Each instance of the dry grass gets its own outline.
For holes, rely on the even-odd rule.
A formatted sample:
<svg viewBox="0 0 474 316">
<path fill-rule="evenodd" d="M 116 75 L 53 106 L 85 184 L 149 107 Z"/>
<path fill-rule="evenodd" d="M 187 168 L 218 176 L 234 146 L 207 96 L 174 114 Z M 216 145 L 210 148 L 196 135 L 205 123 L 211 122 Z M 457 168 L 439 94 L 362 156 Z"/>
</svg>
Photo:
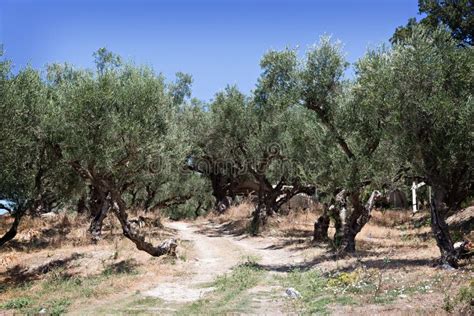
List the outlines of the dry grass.
<svg viewBox="0 0 474 316">
<path fill-rule="evenodd" d="M 370 221 L 357 236 L 357 254 L 359 258 L 363 257 L 371 261 L 373 265 L 378 266 L 383 264 L 384 258 L 393 257 L 392 265 L 414 264 L 419 265 L 431 264 L 440 255 L 430 231 L 429 220 L 429 214 L 421 212 L 414 216 L 407 210 L 392 210 L 386 211 L 374 210 Z M 293 211 L 286 215 L 278 215 L 270 218 L 262 233 L 262 238 L 276 238 L 275 247 L 282 248 L 305 250 L 309 259 L 323 255 L 331 257 L 332 242 L 315 244 L 311 240 L 314 227 L 314 223 L 321 213 L 320 209 L 308 209 L 306 210 Z M 206 219 L 212 222 L 221 224 L 224 230 L 233 234 L 245 234 L 250 223 L 253 205 L 247 202 L 230 208 L 228 213 L 220 215 L 211 215 Z M 328 234 L 331 239 L 335 232 L 333 221 L 331 221 Z M 349 260 L 338 263 L 338 267 L 352 265 L 354 261 Z M 328 269 L 332 269 L 336 267 L 329 262 L 324 262 Z"/>
<path fill-rule="evenodd" d="M 411 211 L 407 210 L 384 210 L 380 211 L 375 211 L 372 213 L 372 217 L 370 221 L 373 224 L 384 227 L 393 227 L 401 225 L 409 222 L 416 219 L 419 219 L 421 214 L 426 214 L 420 212 L 414 217 Z"/>
<path fill-rule="evenodd" d="M 249 199 L 244 199 L 242 202 L 236 205 L 232 205 L 222 214 L 218 214 L 216 211 L 210 212 L 206 215 L 205 219 L 217 222 L 222 223 L 226 222 L 230 220 L 235 221 L 249 219 L 252 213 L 255 206 Z"/>
<path fill-rule="evenodd" d="M 263 228 L 262 235 L 267 236 L 305 236 L 310 235 L 315 221 L 319 215 L 319 210 L 315 209 L 307 209 L 305 210 L 293 210 L 287 214 L 277 215 L 268 219 L 267 225 Z M 219 224 L 224 224 L 226 228 L 230 233 L 237 234 L 242 234 L 247 233 L 249 228 L 255 206 L 249 199 L 244 199 L 240 204 L 234 205 L 228 208 L 225 213 L 221 214 L 215 212 L 211 212 L 207 214 L 204 220 Z"/>
<path fill-rule="evenodd" d="M 93 313 L 102 307 L 125 304 L 133 293 L 143 291 L 158 283 L 189 272 L 189 258 L 195 257 L 191 244 L 182 242 L 178 248 L 178 258 L 153 258 L 144 252 L 138 251 L 132 243 L 122 237 L 120 226 L 112 216 L 105 221 L 103 239 L 97 244 L 91 244 L 87 231 L 89 222 L 87 218 L 65 214 L 52 219 L 28 218 L 22 223 L 17 240 L 9 244 L 0 255 L 0 305 L 4 308 L 15 308 L 15 312 L 35 314 L 43 307 L 50 313 L 78 310 L 82 314 Z M 412 217 L 409 211 L 374 211 L 372 219 L 357 236 L 357 252 L 354 256 L 343 258 L 335 257 L 329 243 L 313 244 L 311 238 L 314 222 L 320 214 L 320 210 L 301 210 L 270 218 L 263 235 L 250 241 L 269 245 L 267 249 L 286 249 L 293 255 L 304 258 L 304 262 L 297 266 L 303 269 L 317 268 L 324 278 L 340 277 L 338 273 L 351 273 L 364 270 L 359 279 L 367 283 L 362 289 L 353 288 L 355 297 L 365 303 L 360 307 L 334 306 L 331 310 L 336 313 L 349 313 L 360 314 L 369 311 L 376 313 L 403 311 L 403 306 L 410 304 L 425 312 L 444 310 L 443 304 L 455 311 L 457 307 L 448 305 L 456 302 L 461 287 L 474 278 L 471 262 L 463 262 L 460 271 L 450 272 L 433 267 L 439 252 L 431 235 L 426 212 Z M 209 222 L 216 223 L 226 232 L 244 234 L 249 224 L 254 207 L 249 201 L 233 206 L 223 215 L 212 214 L 201 220 L 204 224 Z M 147 227 L 147 237 L 156 241 L 169 237 L 176 232 L 158 227 Z M 131 217 L 146 216 L 161 223 L 161 216 L 137 213 Z M 0 222 L 1 229 L 8 229 L 9 220 Z M 291 271 L 296 266 L 282 266 L 280 271 Z M 331 224 L 329 235 L 333 235 L 334 229 Z M 271 270 L 280 267 L 267 266 Z M 0 314 L 5 311 L 0 306 Z"/>
<path fill-rule="evenodd" d="M 136 249 L 134 244 L 122 236 L 119 224 L 113 217 L 107 218 L 104 224 L 103 239 L 96 244 L 92 244 L 87 232 L 89 221 L 86 217 L 67 214 L 61 214 L 54 218 L 25 218 L 20 227 L 18 237 L 3 248 L 0 257 L 0 314 L 4 313 L 1 308 L 17 308 L 17 312 L 35 314 L 43 307 L 53 314 L 57 311 L 73 310 L 77 307 L 97 306 L 105 302 L 118 301 L 137 291 L 146 290 L 160 280 L 176 274 L 183 273 L 180 263 L 185 259 L 190 246 L 182 243 L 178 248 L 178 258 L 156 258 Z M 151 238 L 156 242 L 174 235 L 173 231 L 156 227 L 147 227 L 147 238 Z M 8 229 L 11 219 L 1 222 L 2 229 Z M 157 223 L 161 222 L 160 216 L 153 216 Z"/>
<path fill-rule="evenodd" d="M 291 211 L 288 215 L 278 216 L 269 219 L 268 224 L 263 233 L 265 235 L 288 237 L 308 237 L 312 236 L 314 225 L 314 223 L 319 216 L 321 211 L 314 209 L 307 209 L 305 210 L 297 210 Z"/>
<path fill-rule="evenodd" d="M 207 214 L 202 220 L 217 224 L 222 224 L 227 232 L 231 234 L 239 235 L 247 233 L 248 231 L 249 224 L 251 220 L 251 216 L 255 206 L 249 199 L 244 199 L 242 202 L 236 205 L 233 205 L 228 208 L 225 213 L 219 214 L 214 211 Z"/>
</svg>

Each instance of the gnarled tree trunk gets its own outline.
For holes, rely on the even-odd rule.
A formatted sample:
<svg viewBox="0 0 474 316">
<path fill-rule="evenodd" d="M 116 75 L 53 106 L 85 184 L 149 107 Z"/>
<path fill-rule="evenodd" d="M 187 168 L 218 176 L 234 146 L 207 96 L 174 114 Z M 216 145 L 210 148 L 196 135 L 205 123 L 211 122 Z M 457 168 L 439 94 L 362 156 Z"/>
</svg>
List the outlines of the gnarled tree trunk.
<svg viewBox="0 0 474 316">
<path fill-rule="evenodd" d="M 314 224 L 314 228 L 313 239 L 315 241 L 326 241 L 328 238 L 328 231 L 330 222 L 329 209 L 328 205 L 325 202 L 323 205 L 323 213 L 317 220 Z"/>
<path fill-rule="evenodd" d="M 272 212 L 268 210 L 269 206 L 262 202 L 259 202 L 253 213 L 253 216 L 251 224 L 250 229 L 251 234 L 255 236 L 258 235 L 262 227 L 266 224 L 267 220 L 268 214 Z"/>
<path fill-rule="evenodd" d="M 351 253 L 355 252 L 356 248 L 355 238 L 362 228 L 366 223 L 370 217 L 368 214 L 368 210 L 363 207 L 360 203 L 359 198 L 359 192 L 350 193 L 348 197 L 351 202 L 351 206 L 350 211 L 348 215 L 343 221 L 342 230 L 343 234 L 340 247 L 340 251 L 347 253 Z"/>
<path fill-rule="evenodd" d="M 101 238 L 103 222 L 106 217 L 111 206 L 110 202 L 107 198 L 108 193 L 102 190 L 97 186 L 92 185 L 90 195 L 90 207 L 92 219 L 89 229 L 93 241 L 96 242 Z"/>
<path fill-rule="evenodd" d="M 225 180 L 224 176 L 220 174 L 212 174 L 210 175 L 212 190 L 212 194 L 215 199 L 215 208 L 219 213 L 223 213 L 229 208 L 230 204 L 229 197 L 227 196 L 228 190 L 228 184 Z"/>
<path fill-rule="evenodd" d="M 367 203 L 363 205 L 360 200 L 360 192 L 356 191 L 352 192 L 347 192 L 343 189 L 336 197 L 336 208 L 339 212 L 335 214 L 336 224 L 335 245 L 339 248 L 340 252 L 347 253 L 353 253 L 356 249 L 356 244 L 355 240 L 356 236 L 370 219 L 372 209 L 376 199 L 382 195 L 377 191 L 373 191 Z"/>
<path fill-rule="evenodd" d="M 177 244 L 176 239 L 170 239 L 166 240 L 159 245 L 158 246 L 154 246 L 150 243 L 146 241 L 144 236 L 140 234 L 140 232 L 134 229 L 129 220 L 126 211 L 126 207 L 125 203 L 117 192 L 111 192 L 108 198 L 114 212 L 122 227 L 123 232 L 124 236 L 130 240 L 136 245 L 137 249 L 144 251 L 151 255 L 156 257 L 168 254 L 175 255 Z"/>
<path fill-rule="evenodd" d="M 260 188 L 259 190 L 257 207 L 253 213 L 253 218 L 250 229 L 252 234 L 255 235 L 260 232 L 261 227 L 265 225 L 268 217 L 273 215 L 279 211 L 283 204 L 287 203 L 291 198 L 300 193 L 311 195 L 315 194 L 315 186 L 306 185 L 301 185 L 297 182 L 292 186 L 283 186 L 284 178 L 282 178 L 278 184 L 274 188 L 264 176 L 260 176 L 259 183 Z"/>
<path fill-rule="evenodd" d="M 456 268 L 458 266 L 458 262 L 457 254 L 453 246 L 453 243 L 449 231 L 448 227 L 445 220 L 446 212 L 447 211 L 443 201 L 444 196 L 443 191 L 435 186 L 431 189 L 433 190 L 430 208 L 431 218 L 431 228 L 436 241 L 437 245 L 440 250 L 441 256 L 441 263 L 449 265 Z"/>
<path fill-rule="evenodd" d="M 19 207 L 14 213 L 14 221 L 12 225 L 8 231 L 0 238 L 0 247 L 1 247 L 8 242 L 12 240 L 16 236 L 18 228 L 19 225 L 23 216 L 25 215 L 26 211 L 26 207 Z"/>
</svg>

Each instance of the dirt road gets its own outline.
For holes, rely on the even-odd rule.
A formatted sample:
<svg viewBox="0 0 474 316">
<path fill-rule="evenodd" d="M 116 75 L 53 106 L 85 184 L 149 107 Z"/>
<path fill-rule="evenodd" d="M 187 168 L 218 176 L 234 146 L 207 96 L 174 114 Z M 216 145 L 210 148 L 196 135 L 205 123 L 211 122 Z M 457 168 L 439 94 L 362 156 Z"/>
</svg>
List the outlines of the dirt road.
<svg viewBox="0 0 474 316">
<path fill-rule="evenodd" d="M 190 262 L 186 267 L 188 273 L 166 282 L 162 283 L 142 294 L 146 296 L 159 298 L 168 303 L 183 304 L 199 300 L 207 293 L 215 289 L 205 286 L 217 278 L 229 272 L 232 268 L 249 259 L 257 262 L 263 266 L 279 264 L 283 266 L 301 263 L 304 259 L 298 252 L 275 248 L 271 239 L 248 238 L 247 236 L 233 236 L 223 233 L 222 226 L 208 223 L 198 225 L 181 222 L 171 222 L 168 226 L 178 231 L 178 236 L 182 241 L 191 242 L 195 253 L 195 257 L 186 259 Z M 256 291 L 264 292 L 270 289 L 260 288 Z M 264 305 L 266 301 L 260 300 L 258 305 Z M 281 289 L 282 297 L 285 289 Z M 252 305 L 258 310 L 259 306 Z"/>
</svg>

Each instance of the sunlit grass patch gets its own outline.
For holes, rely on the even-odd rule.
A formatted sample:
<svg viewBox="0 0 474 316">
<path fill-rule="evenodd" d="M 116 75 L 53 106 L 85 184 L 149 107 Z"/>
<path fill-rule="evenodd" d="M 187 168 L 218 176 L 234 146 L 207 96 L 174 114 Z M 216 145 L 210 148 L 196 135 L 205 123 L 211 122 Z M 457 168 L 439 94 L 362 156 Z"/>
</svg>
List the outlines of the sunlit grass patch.
<svg viewBox="0 0 474 316">
<path fill-rule="evenodd" d="M 256 286 L 262 278 L 264 271 L 259 268 L 254 260 L 244 262 L 233 269 L 230 273 L 220 276 L 212 283 L 208 285 L 214 288 L 214 291 L 204 298 L 190 304 L 181 309 L 177 314 L 184 315 L 195 314 L 217 315 L 235 312 L 243 312 L 245 308 L 250 305 L 250 296 L 245 294 L 246 290 Z"/>
<path fill-rule="evenodd" d="M 30 297 L 18 297 L 10 300 L 0 305 L 0 308 L 5 309 L 14 310 L 18 309 L 23 309 L 27 307 L 33 303 Z"/>
<path fill-rule="evenodd" d="M 66 313 L 73 303 L 84 301 L 93 297 L 98 297 L 110 294 L 115 290 L 112 284 L 116 283 L 118 280 L 131 277 L 131 275 L 126 273 L 120 273 L 116 274 L 110 273 L 100 274 L 88 276 L 78 276 L 70 275 L 63 269 L 56 269 L 51 271 L 45 279 L 29 282 L 27 286 L 18 286 L 9 288 L 7 291 L 8 296 L 13 298 L 0 305 L 0 309 L 5 310 L 14 310 L 22 314 L 37 314 L 41 311 L 49 315 L 58 315 Z"/>
<path fill-rule="evenodd" d="M 287 288 L 294 288 L 301 294 L 301 298 L 292 300 L 291 303 L 296 310 L 302 311 L 309 313 L 328 314 L 328 305 L 333 303 L 344 304 L 348 304 L 352 303 L 351 298 L 343 295 L 335 295 L 331 290 L 332 286 L 327 283 L 332 283 L 334 285 L 340 286 L 338 279 L 331 280 L 322 276 L 319 271 L 313 270 L 305 271 L 295 270 L 290 272 L 286 275 L 279 278 L 282 285 Z M 345 280 L 345 278 L 340 279 Z"/>
</svg>

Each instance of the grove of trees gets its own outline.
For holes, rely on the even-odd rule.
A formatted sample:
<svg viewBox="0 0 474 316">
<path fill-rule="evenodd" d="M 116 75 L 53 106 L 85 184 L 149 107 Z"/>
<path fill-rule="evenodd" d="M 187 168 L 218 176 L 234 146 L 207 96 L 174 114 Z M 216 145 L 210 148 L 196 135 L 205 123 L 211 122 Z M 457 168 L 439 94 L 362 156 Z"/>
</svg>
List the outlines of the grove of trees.
<svg viewBox="0 0 474 316">
<path fill-rule="evenodd" d="M 0 238 L 0 248 L 15 236 L 22 218 L 60 209 L 67 209 L 89 214 L 91 220 L 90 233 L 95 241 L 99 238 L 105 216 L 115 216 L 120 223 L 125 237 L 153 256 L 165 254 L 170 244 L 154 245 L 145 239 L 142 232 L 131 224 L 128 214 L 136 208 L 152 212 L 165 208 L 172 218 L 199 216 L 214 208 L 221 212 L 244 196 L 251 196 L 255 204 L 250 230 L 257 235 L 270 216 L 277 214 L 283 204 L 296 194 L 317 195 L 323 212 L 315 224 L 314 240 L 321 241 L 328 239 L 328 223 L 333 219 L 336 229 L 334 243 L 340 252 L 356 252 L 356 236 L 370 219 L 374 205 L 384 192 L 415 178 L 424 180 L 432 189 L 431 218 L 432 231 L 441 253 L 441 262 L 456 266 L 458 259 L 444 218 L 458 210 L 474 193 L 474 55 L 472 49 L 472 19 L 472 12 L 460 23 L 445 17 L 446 12 L 425 1 L 419 1 L 423 12 L 437 11 L 439 18 L 429 15 L 420 23 L 412 20 L 407 27 L 397 29 L 390 45 L 370 50 L 353 65 L 355 75 L 347 78 L 346 71 L 351 65 L 345 60 L 341 44 L 325 36 L 301 58 L 298 50 L 290 49 L 266 52 L 260 64 L 262 70 L 255 89 L 248 95 L 229 85 L 208 104 L 191 97 L 191 75 L 178 73 L 172 82 L 147 67 L 134 65 L 105 49 L 99 49 L 94 55 L 96 66 L 94 70 L 76 68 L 68 64 L 51 64 L 43 71 L 27 67 L 13 73 L 10 61 L 3 58 L 0 63 L 0 200 L 9 201 L 0 205 L 14 216 L 12 227 Z"/>
</svg>

